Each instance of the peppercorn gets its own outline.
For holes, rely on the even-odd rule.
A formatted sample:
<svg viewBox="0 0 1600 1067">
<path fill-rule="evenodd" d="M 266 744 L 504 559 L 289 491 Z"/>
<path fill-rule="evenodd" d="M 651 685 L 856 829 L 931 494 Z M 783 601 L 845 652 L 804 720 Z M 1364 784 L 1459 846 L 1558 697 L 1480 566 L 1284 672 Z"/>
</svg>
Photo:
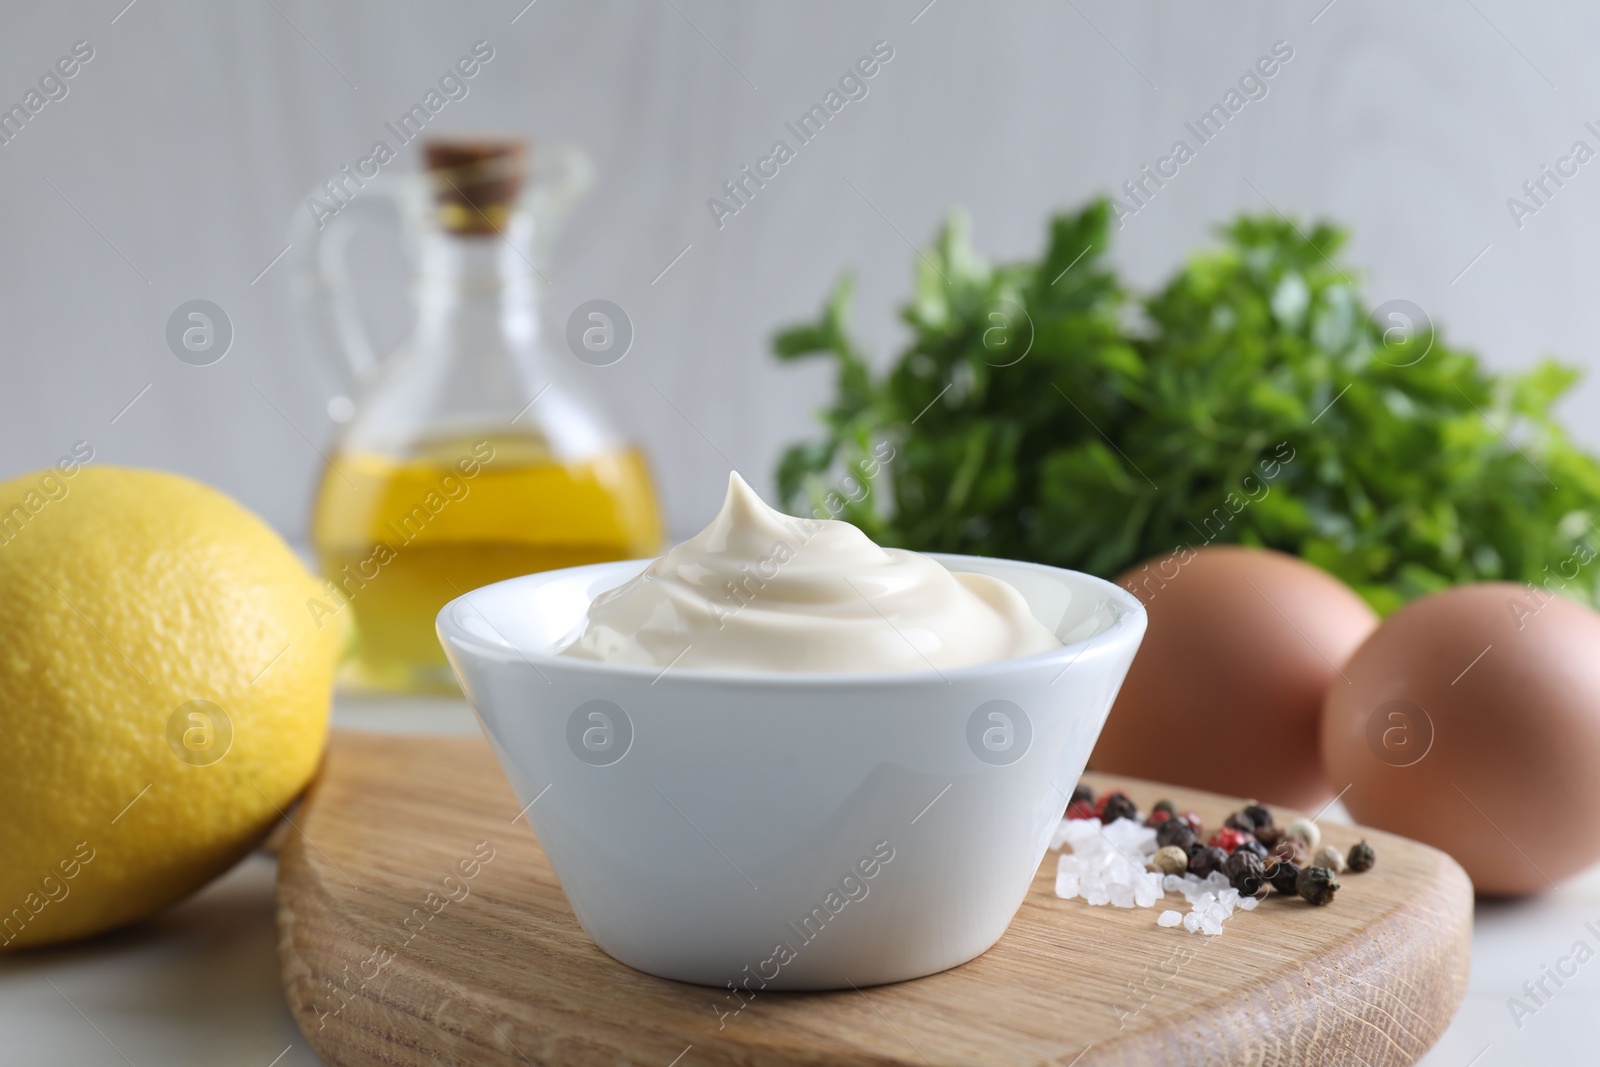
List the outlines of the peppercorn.
<svg viewBox="0 0 1600 1067">
<path fill-rule="evenodd" d="M 1083 820 L 1096 818 L 1093 806 L 1086 801 L 1078 800 L 1073 800 L 1066 809 L 1066 818 L 1074 820 Z"/>
<path fill-rule="evenodd" d="M 1144 826 L 1148 828 L 1157 828 L 1167 822 L 1172 820 L 1172 813 L 1158 810 L 1153 810 L 1144 821 Z"/>
<path fill-rule="evenodd" d="M 1247 804 L 1240 812 L 1250 819 L 1258 832 L 1262 828 L 1274 826 L 1274 818 L 1269 808 L 1257 803 Z"/>
<path fill-rule="evenodd" d="M 1095 800 L 1092 789 L 1080 783 L 1074 787 L 1069 803 L 1076 803 L 1081 801 L 1093 805 Z"/>
<path fill-rule="evenodd" d="M 1306 868 L 1299 873 L 1296 885 L 1297 894 L 1314 906 L 1322 906 L 1330 903 L 1339 887 L 1332 871 L 1325 867 L 1315 865 Z"/>
<path fill-rule="evenodd" d="M 1247 837 L 1234 852 L 1247 852 L 1255 855 L 1259 858 L 1265 860 L 1269 854 L 1268 849 L 1257 840 L 1252 837 Z"/>
<path fill-rule="evenodd" d="M 1347 860 L 1347 864 L 1349 871 L 1357 873 L 1364 872 L 1372 868 L 1375 863 L 1375 852 L 1367 841 L 1363 839 L 1350 849 Z"/>
<path fill-rule="evenodd" d="M 1315 865 L 1325 867 L 1335 874 L 1342 873 L 1345 865 L 1344 853 L 1331 846 L 1325 846 L 1318 850 L 1314 858 Z"/>
<path fill-rule="evenodd" d="M 1184 850 L 1175 846 L 1160 847 L 1150 861 L 1150 866 L 1165 875 L 1182 875 L 1188 869 L 1188 857 Z"/>
<path fill-rule="evenodd" d="M 1096 806 L 1096 814 L 1104 823 L 1108 824 L 1120 818 L 1125 818 L 1137 821 L 1139 815 L 1137 807 L 1123 792 L 1111 792 L 1100 798 Z"/>
<path fill-rule="evenodd" d="M 1275 847 L 1283 837 L 1283 832 L 1280 827 L 1270 825 L 1259 825 L 1253 835 L 1269 850 Z"/>
<path fill-rule="evenodd" d="M 1188 811 L 1183 813 L 1180 817 L 1195 833 L 1198 837 L 1202 830 L 1202 823 L 1198 814 L 1192 811 Z"/>
<path fill-rule="evenodd" d="M 1169 817 L 1177 815 L 1175 806 L 1171 800 L 1167 799 L 1162 799 L 1153 804 L 1152 812 L 1165 812 Z"/>
<path fill-rule="evenodd" d="M 1252 833 L 1255 829 L 1255 824 L 1248 816 L 1241 812 L 1234 812 L 1227 816 L 1224 822 L 1224 827 L 1234 829 L 1244 833 Z"/>
<path fill-rule="evenodd" d="M 1250 836 L 1236 829 L 1230 828 L 1224 828 L 1215 832 L 1208 840 L 1208 844 L 1221 849 L 1227 853 L 1232 853 Z"/>
<path fill-rule="evenodd" d="M 1189 872 L 1203 878 L 1211 873 L 1222 869 L 1228 858 L 1228 854 L 1221 849 L 1213 846 L 1204 846 L 1190 853 L 1188 868 Z"/>
<path fill-rule="evenodd" d="M 1306 849 L 1299 838 L 1283 835 L 1278 843 L 1270 849 L 1269 853 L 1271 857 L 1290 861 L 1301 867 L 1306 866 L 1307 854 Z"/>
<path fill-rule="evenodd" d="M 1264 869 L 1264 875 L 1279 894 L 1291 896 L 1298 894 L 1297 885 L 1300 868 L 1295 864 L 1287 860 L 1274 860 Z"/>
<path fill-rule="evenodd" d="M 1284 836 L 1295 837 L 1301 840 L 1308 851 L 1314 851 L 1320 843 L 1320 830 L 1312 820 L 1301 817 L 1293 820 L 1284 828 Z"/>
<path fill-rule="evenodd" d="M 1229 856 L 1223 867 L 1223 872 L 1228 878 L 1233 888 L 1243 895 L 1252 896 L 1258 895 L 1265 883 L 1264 868 L 1260 858 L 1251 852 L 1240 850 Z"/>
<path fill-rule="evenodd" d="M 1170 819 L 1156 827 L 1156 840 L 1158 847 L 1175 846 L 1186 849 L 1197 840 L 1195 833 L 1188 825 L 1177 819 Z"/>
</svg>

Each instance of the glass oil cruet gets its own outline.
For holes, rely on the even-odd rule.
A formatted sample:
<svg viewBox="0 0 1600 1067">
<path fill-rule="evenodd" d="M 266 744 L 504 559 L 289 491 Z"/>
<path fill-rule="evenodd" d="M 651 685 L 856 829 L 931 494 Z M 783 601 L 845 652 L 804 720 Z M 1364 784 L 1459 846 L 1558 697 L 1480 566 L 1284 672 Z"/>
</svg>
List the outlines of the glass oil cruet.
<svg viewBox="0 0 1600 1067">
<path fill-rule="evenodd" d="M 403 691 L 452 691 L 456 686 L 434 632 L 434 617 L 447 601 L 488 583 L 539 570 L 657 554 L 662 532 L 652 480 L 642 453 L 615 434 L 540 332 L 541 263 L 557 218 L 588 182 L 586 163 L 576 151 L 551 148 L 531 153 L 520 139 L 438 139 L 425 144 L 427 175 L 368 182 L 324 228 L 304 232 L 297 288 L 310 319 L 346 356 L 354 381 L 355 406 L 329 454 L 316 499 L 311 536 L 328 594 L 314 614 L 351 613 L 357 640 L 345 680 L 360 686 Z M 409 335 L 381 360 L 368 343 L 343 252 L 362 204 L 396 213 L 410 262 L 415 319 Z"/>
</svg>

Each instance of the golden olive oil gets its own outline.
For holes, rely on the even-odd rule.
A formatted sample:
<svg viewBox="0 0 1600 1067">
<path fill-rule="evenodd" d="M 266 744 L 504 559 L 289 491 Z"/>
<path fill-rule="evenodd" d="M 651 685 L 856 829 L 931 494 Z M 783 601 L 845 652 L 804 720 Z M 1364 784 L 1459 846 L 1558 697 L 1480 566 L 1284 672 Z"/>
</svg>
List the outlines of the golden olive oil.
<svg viewBox="0 0 1600 1067">
<path fill-rule="evenodd" d="M 357 626 L 357 649 L 350 672 L 357 683 L 385 689 L 449 691 L 455 684 L 434 631 L 434 618 L 446 602 L 475 588 L 510 577 L 567 566 L 655 555 L 660 548 L 661 521 L 644 456 L 632 447 L 572 461 L 559 458 L 537 437 L 487 435 L 433 440 L 404 459 L 352 450 L 334 456 L 321 481 L 312 533 L 326 583 L 323 601 L 307 606 L 320 625 L 333 612 L 351 611 Z"/>
</svg>

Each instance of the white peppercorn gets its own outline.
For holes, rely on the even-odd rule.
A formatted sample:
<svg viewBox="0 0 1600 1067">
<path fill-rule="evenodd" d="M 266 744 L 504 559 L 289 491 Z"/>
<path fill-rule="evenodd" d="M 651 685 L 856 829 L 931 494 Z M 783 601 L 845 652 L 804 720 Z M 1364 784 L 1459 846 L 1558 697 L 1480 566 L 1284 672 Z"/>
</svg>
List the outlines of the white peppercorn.
<svg viewBox="0 0 1600 1067">
<path fill-rule="evenodd" d="M 1347 865 L 1344 854 L 1339 850 L 1330 846 L 1325 846 L 1316 852 L 1313 863 L 1317 866 L 1326 867 L 1335 874 L 1342 873 Z"/>
</svg>

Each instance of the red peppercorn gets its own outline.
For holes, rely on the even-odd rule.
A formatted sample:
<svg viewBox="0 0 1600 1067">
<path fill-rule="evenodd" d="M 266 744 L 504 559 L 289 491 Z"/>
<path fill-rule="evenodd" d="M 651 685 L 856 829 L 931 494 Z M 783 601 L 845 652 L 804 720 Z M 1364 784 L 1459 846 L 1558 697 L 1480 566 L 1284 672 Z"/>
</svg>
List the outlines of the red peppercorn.
<svg viewBox="0 0 1600 1067">
<path fill-rule="evenodd" d="M 1144 825 L 1149 828 L 1156 828 L 1173 817 L 1171 812 L 1158 809 L 1152 811 L 1150 815 L 1144 820 Z"/>
<path fill-rule="evenodd" d="M 1219 848 L 1230 855 L 1249 839 L 1248 835 L 1239 830 L 1232 828 L 1222 828 L 1211 835 L 1207 842 L 1209 846 Z"/>
<path fill-rule="evenodd" d="M 1095 809 L 1085 800 L 1073 800 L 1066 809 L 1066 818 L 1074 820 L 1080 820 L 1096 818 Z"/>
</svg>

